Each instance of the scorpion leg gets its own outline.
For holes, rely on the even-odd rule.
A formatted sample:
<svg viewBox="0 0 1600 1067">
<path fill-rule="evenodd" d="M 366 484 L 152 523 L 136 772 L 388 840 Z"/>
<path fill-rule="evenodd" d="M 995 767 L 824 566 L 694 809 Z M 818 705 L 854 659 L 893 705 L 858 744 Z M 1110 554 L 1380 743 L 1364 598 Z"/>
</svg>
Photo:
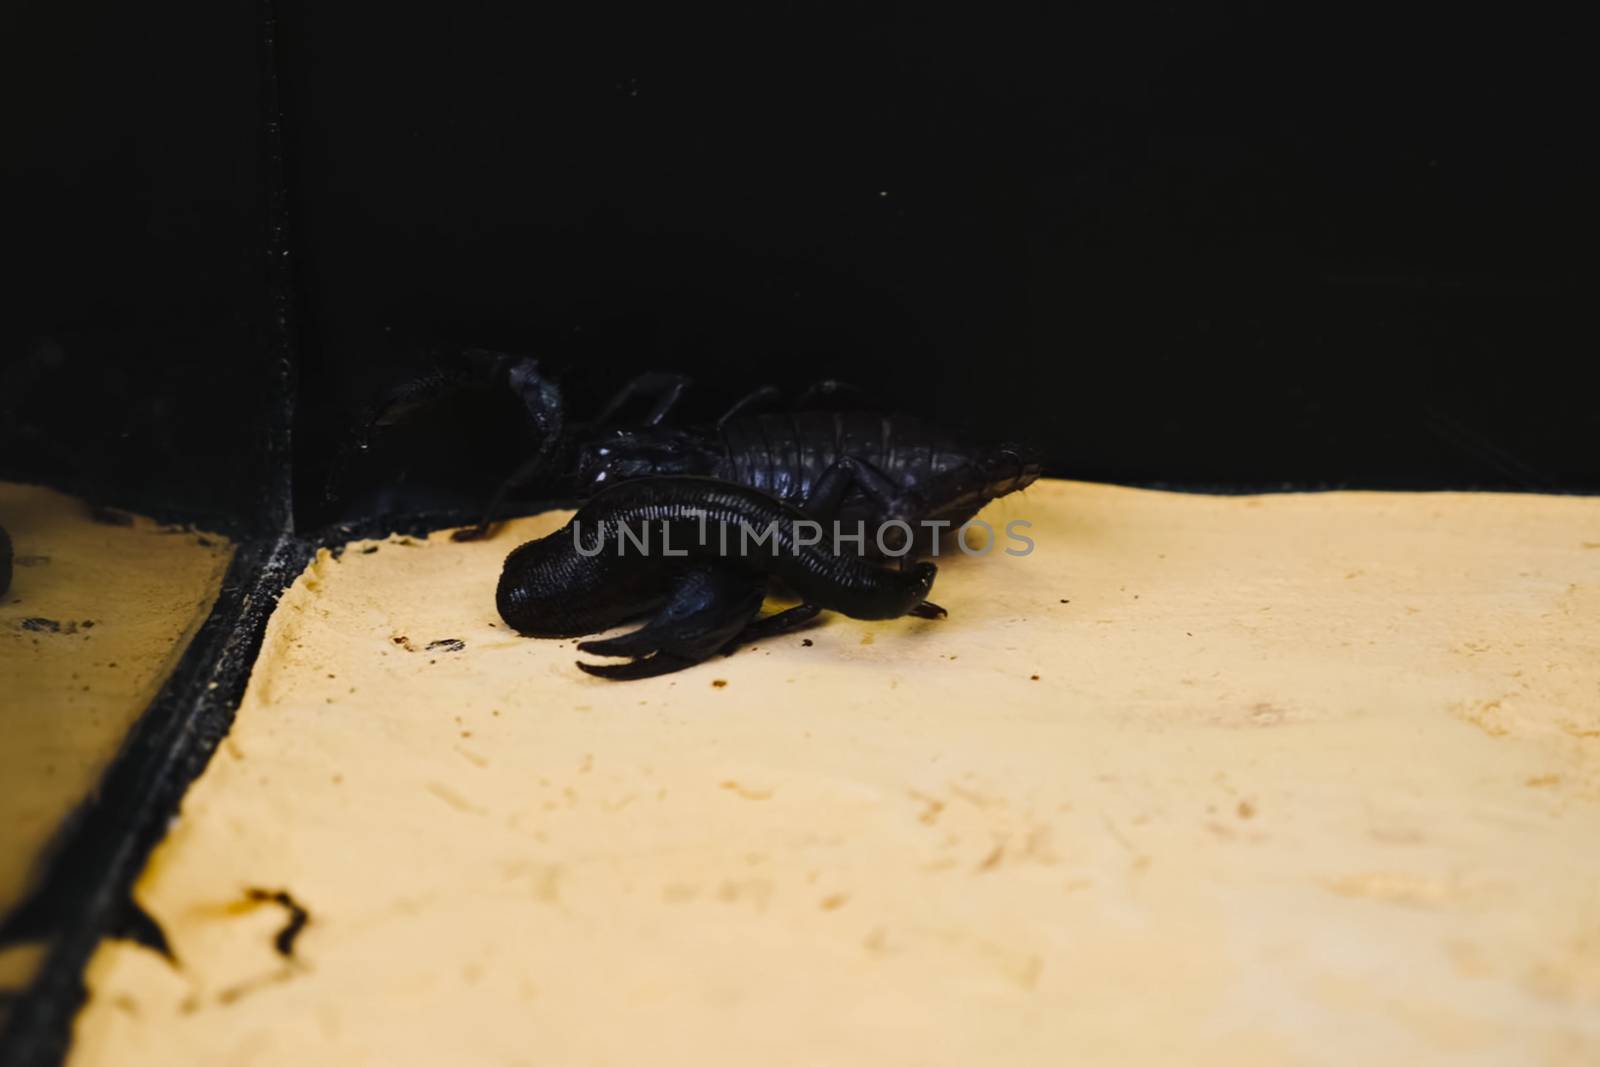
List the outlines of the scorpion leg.
<svg viewBox="0 0 1600 1067">
<path fill-rule="evenodd" d="M 596 425 L 604 425 L 611 421 L 623 407 L 637 397 L 655 397 L 654 404 L 642 424 L 646 426 L 658 426 L 674 409 L 691 383 L 691 379 L 683 375 L 664 373 L 646 373 L 638 376 L 626 383 L 606 404 L 594 421 Z"/>
<path fill-rule="evenodd" d="M 815 520 L 831 520 L 836 516 L 845 494 L 858 474 L 873 485 L 880 492 L 892 491 L 893 487 L 886 477 L 868 464 L 846 457 L 833 464 L 817 482 L 800 510 Z M 738 636 L 741 642 L 777 636 L 804 624 L 817 616 L 821 610 L 816 604 L 804 603 L 753 622 Z"/>
<path fill-rule="evenodd" d="M 909 522 L 925 515 L 925 506 L 919 494 L 904 492 L 885 474 L 871 463 L 853 456 L 844 456 L 831 465 L 816 482 L 802 509 L 815 520 L 833 520 L 836 516 L 851 486 L 858 486 L 878 508 L 885 521 L 899 520 Z M 912 610 L 911 614 L 924 618 L 944 618 L 948 612 L 937 604 L 925 603 Z M 898 559 L 901 570 L 905 569 L 911 554 L 909 550 Z"/>
<path fill-rule="evenodd" d="M 865 391 L 849 383 L 829 379 L 811 384 L 790 406 L 790 410 L 799 411 L 815 406 L 819 398 L 830 399 L 845 396 L 861 396 Z M 755 409 L 773 406 L 782 396 L 781 390 L 770 384 L 756 389 L 739 400 L 718 419 L 716 425 L 719 429 L 730 420 L 748 414 Z"/>
<path fill-rule="evenodd" d="M 632 662 L 621 664 L 576 664 L 587 673 L 614 680 L 631 680 L 669 673 L 695 665 L 727 647 L 744 633 L 761 606 L 767 583 L 764 576 L 754 575 L 716 564 L 705 564 L 688 571 L 675 587 L 665 607 L 641 629 L 613 638 L 580 642 L 579 651 L 603 656 L 632 657 Z"/>
<path fill-rule="evenodd" d="M 866 460 L 846 455 L 829 466 L 817 480 L 803 507 L 808 514 L 819 520 L 831 519 L 836 516 L 844 499 L 852 487 L 858 487 L 879 508 L 884 519 L 899 519 L 907 521 L 921 516 L 924 506 L 919 494 L 903 492 L 890 477 Z"/>
<path fill-rule="evenodd" d="M 805 509 L 816 518 L 830 518 L 852 487 L 858 487 L 876 509 L 879 522 L 901 521 L 930 531 L 931 541 L 915 543 L 916 552 L 900 556 L 902 567 L 911 556 L 936 548 L 938 526 L 960 527 L 991 501 L 1026 488 L 1040 476 L 1043 466 L 1035 453 L 1024 446 L 1008 445 L 978 451 L 967 461 L 920 480 L 914 489 L 904 489 L 867 461 L 846 454 L 819 476 Z"/>
<path fill-rule="evenodd" d="M 815 618 L 822 611 L 817 605 L 804 603 L 753 621 L 739 636 L 738 643 L 750 642 L 776 637 L 800 627 Z M 916 614 L 916 608 L 911 613 Z"/>
<path fill-rule="evenodd" d="M 841 502 L 852 483 L 859 483 L 875 501 L 887 510 L 907 505 L 909 498 L 897 493 L 894 484 L 870 463 L 845 456 L 825 472 L 802 507 L 803 511 L 814 519 L 829 520 L 836 516 Z M 810 603 L 804 603 L 751 622 L 739 635 L 735 645 L 776 637 L 808 623 L 820 613 L 820 607 Z M 935 603 L 924 602 L 910 609 L 909 614 L 926 620 L 947 617 L 947 611 Z"/>
<path fill-rule="evenodd" d="M 715 423 L 719 429 L 730 420 L 746 413 L 753 408 L 771 404 L 781 396 L 781 391 L 775 386 L 769 384 L 752 391 L 733 404 Z"/>
</svg>

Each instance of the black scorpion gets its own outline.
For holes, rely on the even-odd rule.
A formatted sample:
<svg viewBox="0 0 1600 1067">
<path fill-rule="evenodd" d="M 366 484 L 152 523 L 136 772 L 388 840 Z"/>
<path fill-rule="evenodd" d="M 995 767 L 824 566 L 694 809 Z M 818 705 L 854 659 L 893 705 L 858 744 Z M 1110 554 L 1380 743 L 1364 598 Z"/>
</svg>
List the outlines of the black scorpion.
<svg viewBox="0 0 1600 1067">
<path fill-rule="evenodd" d="M 612 678 L 645 677 L 687 667 L 736 644 L 785 631 L 828 609 L 861 618 L 944 614 L 924 601 L 936 569 L 927 562 L 897 574 L 878 563 L 886 554 L 906 562 L 934 552 L 941 530 L 958 527 L 991 501 L 1033 483 L 1042 469 L 1033 451 L 1021 445 L 971 447 L 910 416 L 803 408 L 820 398 L 835 399 L 849 388 L 825 382 L 807 392 L 794 410 L 774 410 L 779 392 L 770 386 L 753 391 L 709 427 L 679 428 L 668 421 L 691 383 L 681 374 L 645 374 L 623 387 L 593 422 L 568 434 L 560 387 L 540 373 L 536 359 L 477 350 L 466 354 L 455 370 L 405 385 L 379 406 L 355 439 L 356 447 L 442 392 L 470 385 L 510 388 L 541 438 L 535 454 L 500 485 L 478 526 L 456 532 L 458 541 L 487 537 L 509 491 L 555 468 L 564 494 L 588 500 L 566 529 L 512 551 L 504 566 L 496 599 L 502 618 L 520 633 L 536 636 L 572 636 L 595 632 L 657 610 L 645 627 L 618 638 L 580 643 L 582 652 L 633 658 L 623 665 L 578 665 L 588 672 Z M 643 520 L 672 527 L 689 547 L 688 557 L 620 555 L 615 544 L 592 556 L 581 553 L 575 535 Z M 817 546 L 765 545 L 748 552 L 736 537 L 724 553 L 718 528 L 777 525 L 787 531 L 807 518 L 865 534 L 848 556 L 829 538 Z M 769 577 L 801 596 L 801 606 L 757 620 Z M 707 515 L 718 553 L 685 533 Z M 650 407 L 642 421 L 624 426 L 614 421 L 624 408 L 647 401 Z M 898 523 L 897 537 L 877 535 Z"/>
</svg>

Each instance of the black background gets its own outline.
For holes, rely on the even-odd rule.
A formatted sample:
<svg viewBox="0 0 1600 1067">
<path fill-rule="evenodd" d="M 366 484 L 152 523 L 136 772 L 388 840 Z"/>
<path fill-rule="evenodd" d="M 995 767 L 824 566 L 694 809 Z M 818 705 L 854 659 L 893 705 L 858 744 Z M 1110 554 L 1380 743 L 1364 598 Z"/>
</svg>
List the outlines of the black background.
<svg viewBox="0 0 1600 1067">
<path fill-rule="evenodd" d="M 25 1 L 7 4 L 0 20 L 0 204 L 0 264 L 6 271 L 0 306 L 0 473 L 86 491 L 98 500 L 153 510 L 261 519 L 269 380 L 260 158 L 260 21 L 255 11 L 191 2 L 153 6 Z"/>
<path fill-rule="evenodd" d="M 277 54 L 263 65 L 263 9 L 184 2 L 136 11 L 100 3 L 14 6 L 4 40 L 7 261 L 20 278 L 0 329 L 8 364 L 6 469 L 179 509 L 261 517 L 275 380 L 265 74 L 279 79 L 295 314 L 286 336 L 299 353 L 294 431 L 297 522 L 313 527 L 342 513 L 321 499 L 329 458 L 361 405 L 450 349 L 476 345 L 536 353 L 566 380 L 578 416 L 637 369 L 685 370 L 698 380 L 692 413 L 708 415 L 751 386 L 839 377 L 978 437 L 1034 439 L 1061 476 L 1194 487 L 1373 486 L 1600 490 L 1593 297 L 1597 179 L 1583 42 L 1574 29 L 1451 10 L 1362 13 L 1337 5 L 1084 6 L 778 5 L 321 4 L 278 2 Z M 426 416 L 362 463 L 357 484 L 403 486 L 388 507 L 476 501 L 528 446 L 507 403 L 469 397 Z"/>
</svg>

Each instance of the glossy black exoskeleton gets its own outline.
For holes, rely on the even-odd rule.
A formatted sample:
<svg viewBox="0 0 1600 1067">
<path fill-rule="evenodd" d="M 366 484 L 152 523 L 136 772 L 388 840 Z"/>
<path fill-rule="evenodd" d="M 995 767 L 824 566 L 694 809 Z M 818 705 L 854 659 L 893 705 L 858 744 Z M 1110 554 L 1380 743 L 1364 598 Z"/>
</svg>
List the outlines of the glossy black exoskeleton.
<svg viewBox="0 0 1600 1067">
<path fill-rule="evenodd" d="M 611 677 L 644 677 L 696 663 L 735 641 L 798 624 L 825 609 L 874 618 L 906 613 L 923 602 L 902 604 L 889 615 L 859 615 L 841 575 L 888 574 L 870 559 L 890 554 L 906 561 L 932 552 L 940 530 L 958 527 L 994 499 L 1024 488 L 1038 477 L 1042 467 L 1031 450 L 1021 445 L 970 446 L 914 417 L 813 407 L 849 390 L 831 381 L 812 388 L 792 410 L 777 410 L 778 390 L 767 386 L 751 392 L 709 426 L 681 427 L 670 420 L 690 384 L 681 374 L 646 374 L 626 384 L 591 422 L 569 430 L 561 392 L 532 358 L 477 351 L 465 355 L 465 369 L 411 383 L 378 406 L 357 437 L 358 444 L 437 394 L 468 381 L 513 390 L 540 438 L 535 454 L 500 485 L 479 525 L 456 533 L 458 541 L 487 537 L 509 491 L 539 475 L 556 483 L 558 494 L 590 500 L 588 517 L 596 521 L 649 495 L 663 517 L 724 507 L 736 498 L 750 518 L 827 518 L 845 529 L 866 531 L 855 559 L 824 548 L 811 553 L 816 576 L 800 593 L 804 602 L 793 614 L 753 622 L 769 576 L 789 582 L 791 575 L 744 558 L 697 556 L 693 565 L 657 561 L 622 568 L 596 563 L 547 537 L 513 551 L 502 574 L 498 603 L 505 621 L 527 634 L 588 634 L 659 608 L 654 621 L 626 637 L 580 645 L 587 652 L 635 657 L 632 666 L 584 668 Z M 875 533 L 891 523 L 904 523 L 912 538 L 907 552 L 903 533 L 880 540 Z M 643 419 L 623 424 L 621 412 L 648 403 Z"/>
<path fill-rule="evenodd" d="M 943 609 L 926 602 L 937 568 L 925 561 L 897 571 L 855 554 L 841 553 L 808 538 L 805 523 L 829 519 L 825 503 L 808 511 L 794 508 L 750 487 L 703 477 L 663 475 L 620 482 L 593 496 L 562 529 L 517 547 L 505 561 L 495 598 L 500 615 L 520 634 L 561 638 L 595 633 L 654 611 L 646 626 L 616 638 L 579 643 L 579 651 L 631 659 L 624 665 L 577 664 L 588 673 L 615 679 L 643 678 L 691 666 L 736 643 L 775 636 L 830 609 L 859 619 L 886 619 L 911 614 L 929 618 L 943 616 Z M 758 619 L 770 579 L 777 579 L 802 600 L 801 605 Z M 621 537 L 624 529 L 640 536 L 631 551 Z M 771 539 L 753 541 L 752 531 Z"/>
<path fill-rule="evenodd" d="M 487 536 L 509 492 L 539 476 L 546 479 L 556 496 L 584 499 L 617 482 L 666 475 L 698 475 L 747 485 L 798 508 L 818 492 L 839 495 L 839 520 L 874 525 L 898 518 L 915 527 L 925 519 L 959 525 L 993 500 L 1031 484 L 1042 471 L 1036 454 L 1024 445 L 973 446 L 913 416 L 839 409 L 838 399 L 854 390 L 832 381 L 810 388 L 790 410 L 778 410 L 779 391 L 769 385 L 752 391 L 710 425 L 680 427 L 671 419 L 691 384 L 685 375 L 645 374 L 625 384 L 591 422 L 570 427 L 560 387 L 542 373 L 535 358 L 472 349 L 445 370 L 404 385 L 379 402 L 352 440 L 356 450 L 442 393 L 474 385 L 514 392 L 538 438 L 535 453 L 501 483 L 479 524 L 456 534 L 461 541 Z M 640 421 L 621 423 L 619 414 L 646 403 L 649 407 Z M 924 540 L 913 555 L 930 547 Z"/>
</svg>

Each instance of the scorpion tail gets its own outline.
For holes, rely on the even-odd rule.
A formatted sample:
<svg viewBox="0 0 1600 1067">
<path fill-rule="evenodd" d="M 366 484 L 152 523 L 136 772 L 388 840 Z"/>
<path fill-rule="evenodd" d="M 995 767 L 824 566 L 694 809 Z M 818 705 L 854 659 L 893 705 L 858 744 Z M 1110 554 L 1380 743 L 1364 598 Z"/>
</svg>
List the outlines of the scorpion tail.
<svg viewBox="0 0 1600 1067">
<path fill-rule="evenodd" d="M 541 375 L 536 360 L 526 359 L 511 364 L 506 374 L 509 385 L 522 403 L 529 419 L 540 435 L 540 443 L 534 456 L 522 464 L 501 482 L 488 503 L 478 524 L 455 532 L 452 536 L 455 541 L 472 541 L 489 537 L 498 518 L 501 508 L 509 494 L 544 472 L 551 458 L 562 443 L 565 425 L 562 395 L 558 386 Z"/>
</svg>

